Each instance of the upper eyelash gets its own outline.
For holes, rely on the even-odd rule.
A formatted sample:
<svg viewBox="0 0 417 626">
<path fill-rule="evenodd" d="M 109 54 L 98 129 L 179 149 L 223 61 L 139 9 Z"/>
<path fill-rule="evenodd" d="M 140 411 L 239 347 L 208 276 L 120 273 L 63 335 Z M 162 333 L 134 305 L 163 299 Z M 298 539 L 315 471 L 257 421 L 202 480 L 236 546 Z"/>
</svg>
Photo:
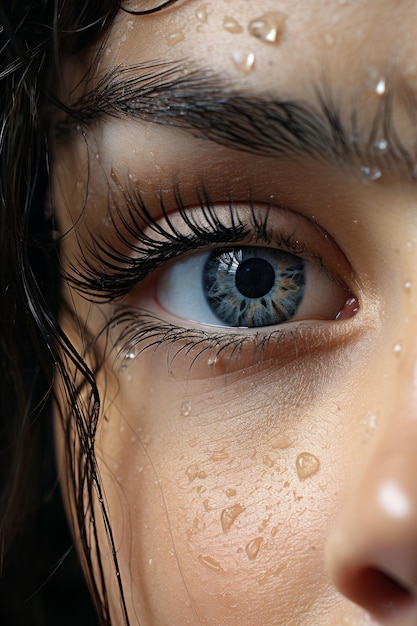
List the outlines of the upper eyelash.
<svg viewBox="0 0 417 626">
<path fill-rule="evenodd" d="M 129 293 L 132 288 L 147 277 L 151 273 L 181 255 L 215 245 L 225 245 L 232 246 L 243 241 L 250 235 L 255 237 L 256 241 L 270 244 L 275 236 L 274 244 L 282 247 L 295 254 L 303 254 L 306 246 L 286 235 L 274 235 L 268 227 L 269 209 L 262 217 L 257 213 L 252 202 L 248 202 L 250 213 L 250 223 L 243 223 L 233 210 L 234 202 L 228 199 L 230 225 L 226 225 L 221 221 L 207 189 L 203 187 L 196 190 L 196 208 L 199 208 L 206 223 L 197 223 L 193 217 L 193 213 L 184 205 L 179 185 L 174 184 L 174 205 L 185 226 L 189 229 L 191 234 L 181 233 L 170 218 L 170 212 L 166 207 L 162 194 L 158 195 L 159 209 L 166 225 L 155 219 L 138 190 L 130 185 L 123 187 L 124 207 L 113 201 L 114 214 L 111 218 L 115 234 L 119 241 L 132 254 L 124 253 L 104 238 L 100 240 L 95 239 L 85 244 L 86 250 L 78 260 L 78 264 L 72 263 L 66 278 L 75 289 L 92 299 L 102 301 L 113 301 Z M 156 234 L 159 238 L 152 238 L 152 232 Z"/>
</svg>

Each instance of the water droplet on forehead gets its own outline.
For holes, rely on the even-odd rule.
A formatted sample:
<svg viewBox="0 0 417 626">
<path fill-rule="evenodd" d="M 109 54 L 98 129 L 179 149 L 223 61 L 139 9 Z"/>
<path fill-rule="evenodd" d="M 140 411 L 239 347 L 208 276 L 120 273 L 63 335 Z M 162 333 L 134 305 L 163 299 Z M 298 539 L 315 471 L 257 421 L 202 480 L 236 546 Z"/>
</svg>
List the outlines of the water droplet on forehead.
<svg viewBox="0 0 417 626">
<path fill-rule="evenodd" d="M 264 42 L 274 44 L 279 43 L 282 35 L 283 29 L 287 16 L 279 12 L 269 12 L 253 20 L 249 23 L 248 30 L 251 35 Z"/>
<path fill-rule="evenodd" d="M 223 21 L 223 26 L 224 30 L 233 34 L 238 34 L 243 32 L 243 28 L 242 27 L 234 18 L 230 16 L 226 16 Z"/>
<path fill-rule="evenodd" d="M 300 479 L 305 479 L 313 475 L 318 471 L 320 467 L 320 463 L 318 458 L 312 454 L 307 452 L 304 452 L 299 455 L 296 460 L 296 467 L 297 473 Z"/>
<path fill-rule="evenodd" d="M 382 177 L 382 173 L 378 168 L 367 166 L 361 166 L 360 170 L 364 177 L 371 181 L 375 181 Z"/>
<path fill-rule="evenodd" d="M 235 51 L 232 55 L 232 59 L 235 66 L 238 71 L 241 75 L 245 76 L 252 72 L 254 68 L 255 64 L 255 53 L 246 51 L 248 52 Z"/>
</svg>

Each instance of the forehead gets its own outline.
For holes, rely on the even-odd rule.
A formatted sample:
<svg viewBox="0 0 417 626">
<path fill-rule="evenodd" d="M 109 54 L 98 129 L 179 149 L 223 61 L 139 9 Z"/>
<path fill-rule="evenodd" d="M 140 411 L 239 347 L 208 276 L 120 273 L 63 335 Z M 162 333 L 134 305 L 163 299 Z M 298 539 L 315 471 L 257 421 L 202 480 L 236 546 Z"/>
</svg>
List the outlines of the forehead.
<svg viewBox="0 0 417 626">
<path fill-rule="evenodd" d="M 121 10 L 107 35 L 100 64 L 102 70 L 115 65 L 128 65 L 165 59 L 182 61 L 191 60 L 198 65 L 233 80 L 240 80 L 244 87 L 268 92 L 279 91 L 279 96 L 306 97 L 313 83 L 324 78 L 342 89 L 357 89 L 364 81 L 370 84 L 377 82 L 382 74 L 394 70 L 399 77 L 411 85 L 417 79 L 417 4 L 412 0 L 262 0 L 229 0 L 210 2 L 198 0 L 180 0 L 172 6 L 158 13 L 146 16 L 136 16 Z M 141 3 L 129 2 L 124 6 L 133 12 Z"/>
</svg>

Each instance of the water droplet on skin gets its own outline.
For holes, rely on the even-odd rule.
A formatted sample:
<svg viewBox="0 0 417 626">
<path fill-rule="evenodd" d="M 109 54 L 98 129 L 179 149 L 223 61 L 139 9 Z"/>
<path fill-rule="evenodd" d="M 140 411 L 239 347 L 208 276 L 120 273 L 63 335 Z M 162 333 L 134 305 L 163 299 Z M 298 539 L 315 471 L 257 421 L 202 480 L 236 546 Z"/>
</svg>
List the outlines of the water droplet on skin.
<svg viewBox="0 0 417 626">
<path fill-rule="evenodd" d="M 246 545 L 245 550 L 250 561 L 255 560 L 259 552 L 261 546 L 263 542 L 263 538 L 261 537 L 257 537 Z"/>
<path fill-rule="evenodd" d="M 94 155 L 96 160 L 99 160 L 100 159 L 100 155 L 99 153 L 95 153 L 95 155 Z"/>
<path fill-rule="evenodd" d="M 199 471 L 197 464 L 191 464 L 186 470 L 186 474 L 189 480 L 189 482 L 191 482 L 197 478 Z"/>
<path fill-rule="evenodd" d="M 269 12 L 251 21 L 248 27 L 248 30 L 251 35 L 262 41 L 267 43 L 276 44 L 280 41 L 287 16 L 278 12 Z"/>
<path fill-rule="evenodd" d="M 270 468 L 272 468 L 274 465 L 274 460 L 273 460 L 268 456 L 270 455 L 265 455 L 263 458 L 263 464 Z"/>
<path fill-rule="evenodd" d="M 173 46 L 184 40 L 184 35 L 182 31 L 176 31 L 169 33 L 167 37 L 168 45 Z"/>
<path fill-rule="evenodd" d="M 125 355 L 125 359 L 128 360 L 134 360 L 136 356 L 136 353 L 134 348 L 133 347 L 129 349 L 129 350 Z"/>
<path fill-rule="evenodd" d="M 293 445 L 293 441 L 289 436 L 285 435 L 281 435 L 274 437 L 271 441 L 271 445 L 273 449 L 284 449 L 288 448 Z"/>
<path fill-rule="evenodd" d="M 399 354 L 401 352 L 402 348 L 402 347 L 401 343 L 397 342 L 393 347 L 393 349 L 394 353 Z"/>
<path fill-rule="evenodd" d="M 299 455 L 296 460 L 296 467 L 297 473 L 300 479 L 303 480 L 315 474 L 319 470 L 320 466 L 319 459 L 315 456 L 307 452 L 304 452 Z"/>
<path fill-rule="evenodd" d="M 234 18 L 230 16 L 226 16 L 223 21 L 223 28 L 228 32 L 234 34 L 239 34 L 243 32 L 243 28 L 242 27 Z"/>
<path fill-rule="evenodd" d="M 226 452 L 222 450 L 221 451 L 217 451 L 212 454 L 210 458 L 211 461 L 216 462 L 217 462 L 229 459 L 229 454 Z"/>
<path fill-rule="evenodd" d="M 182 417 L 187 417 L 190 415 L 192 407 L 190 402 L 184 402 L 181 406 L 180 412 Z"/>
<path fill-rule="evenodd" d="M 222 571 L 222 567 L 221 567 L 220 563 L 210 556 L 206 555 L 199 555 L 198 559 L 200 563 L 201 564 L 205 567 L 212 571 L 217 572 Z"/>
<path fill-rule="evenodd" d="M 235 496 L 237 492 L 236 491 L 236 490 L 232 488 L 228 488 L 225 493 L 226 493 L 226 496 L 230 498 Z"/>
<path fill-rule="evenodd" d="M 207 363 L 209 366 L 213 366 L 217 364 L 218 360 L 218 357 L 216 356 L 214 357 L 209 357 L 207 361 Z"/>
<path fill-rule="evenodd" d="M 409 293 L 412 287 L 412 282 L 410 281 L 406 281 L 403 286 L 404 286 L 404 291 L 405 289 L 406 293 Z"/>
<path fill-rule="evenodd" d="M 245 510 L 239 503 L 230 507 L 224 509 L 221 514 L 221 522 L 222 528 L 224 533 L 227 533 L 230 529 L 238 516 Z"/>
<path fill-rule="evenodd" d="M 207 21 L 208 17 L 207 5 L 202 5 L 201 7 L 197 8 L 195 14 L 197 19 L 202 22 L 204 23 Z"/>
<path fill-rule="evenodd" d="M 232 55 L 232 59 L 234 64 L 236 68 L 242 76 L 246 76 L 252 72 L 254 68 L 255 62 L 255 56 L 253 52 L 245 52 L 235 51 Z"/>
<path fill-rule="evenodd" d="M 127 20 L 127 26 L 128 30 L 133 30 L 134 28 L 134 24 L 133 20 L 129 20 L 128 22 Z"/>
<path fill-rule="evenodd" d="M 136 182 L 137 180 L 137 176 L 133 173 L 129 173 L 128 175 L 129 179 L 133 182 Z"/>
<path fill-rule="evenodd" d="M 365 176 L 365 178 L 371 181 L 375 181 L 382 177 L 382 172 L 377 168 L 367 166 L 363 166 L 359 169 L 361 169 L 361 173 Z"/>
</svg>

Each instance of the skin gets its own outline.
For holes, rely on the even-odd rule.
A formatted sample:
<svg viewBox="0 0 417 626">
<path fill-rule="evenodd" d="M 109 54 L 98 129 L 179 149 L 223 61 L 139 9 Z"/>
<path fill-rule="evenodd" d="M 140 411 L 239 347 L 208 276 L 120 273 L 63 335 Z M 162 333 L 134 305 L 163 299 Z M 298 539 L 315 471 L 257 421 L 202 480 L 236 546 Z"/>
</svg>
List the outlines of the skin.
<svg viewBox="0 0 417 626">
<path fill-rule="evenodd" d="M 337 310 L 325 309 L 286 326 L 300 329 L 297 350 L 291 334 L 281 342 L 271 342 L 261 361 L 252 347 L 237 356 L 226 349 L 214 364 L 214 351 L 199 355 L 198 347 L 175 357 L 181 344 L 145 349 L 127 362 L 115 329 L 99 336 L 94 350 L 104 362 L 97 377 L 103 404 L 96 440 L 96 452 L 115 540 L 131 623 L 284 626 L 363 626 L 368 625 L 413 626 L 417 625 L 417 420 L 417 301 L 414 281 L 417 258 L 416 189 L 409 175 L 397 177 L 387 167 L 375 182 L 361 175 L 360 162 L 349 170 L 311 158 L 283 159 L 250 154 L 194 137 L 187 132 L 135 120 L 108 118 L 54 148 L 53 195 L 62 235 L 62 266 L 68 272 L 95 234 L 121 248 L 109 218 L 108 189 L 122 206 L 122 190 L 130 176 L 157 218 L 161 212 L 155 195 L 162 189 L 168 210 L 174 214 L 173 179 L 179 180 L 187 211 L 197 210 L 195 188 L 203 179 L 215 204 L 223 211 L 231 192 L 239 201 L 242 213 L 248 215 L 248 196 L 263 211 L 273 196 L 290 209 L 290 215 L 275 207 L 271 221 L 273 229 L 301 214 L 298 238 L 316 239 L 329 273 L 337 277 L 359 304 L 359 311 L 347 307 L 343 319 L 334 320 Z M 190 59 L 248 91 L 314 102 L 314 86 L 323 76 L 345 102 L 360 101 L 364 119 L 371 118 L 381 98 L 372 88 L 374 79 L 386 75 L 395 56 L 395 84 L 417 84 L 417 8 L 413 0 L 366 2 L 252 0 L 202 3 L 190 0 L 147 18 L 120 13 L 106 36 L 97 75 L 109 68 L 166 59 Z M 61 323 L 73 343 L 82 352 L 87 337 L 96 337 L 114 312 L 114 303 L 92 303 L 69 286 L 63 294 L 78 321 L 62 309 Z M 160 318 L 190 329 L 200 326 L 160 310 L 152 296 L 160 271 L 124 295 L 123 304 L 152 310 Z M 275 46 L 256 39 L 246 30 L 249 22 L 272 10 L 286 15 L 281 39 Z M 102 42 L 87 53 L 67 61 L 60 94 L 69 101 L 86 87 L 80 80 Z M 97 519 L 114 624 L 123 624 L 115 577 L 103 527 Z M 409 148 L 416 139 L 411 117 L 398 105 L 394 121 Z M 244 76 L 231 59 L 235 51 L 255 53 L 255 68 Z M 57 443 L 69 511 L 72 505 L 65 486 L 66 466 L 61 420 L 57 416 Z M 225 16 L 232 16 L 244 30 L 232 34 L 222 27 Z M 336 242 L 317 235 L 316 223 Z M 312 470 L 303 474 L 298 465 L 304 460 Z"/>
</svg>

